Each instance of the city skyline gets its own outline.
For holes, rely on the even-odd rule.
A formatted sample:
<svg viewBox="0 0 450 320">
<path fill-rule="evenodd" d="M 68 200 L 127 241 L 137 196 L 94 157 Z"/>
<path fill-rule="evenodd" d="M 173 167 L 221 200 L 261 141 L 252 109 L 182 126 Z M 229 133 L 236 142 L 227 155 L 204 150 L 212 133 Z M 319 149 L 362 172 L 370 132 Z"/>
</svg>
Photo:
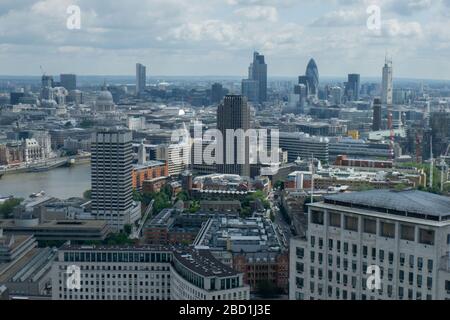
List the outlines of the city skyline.
<svg viewBox="0 0 450 320">
<path fill-rule="evenodd" d="M 396 65 L 396 76 L 402 78 L 449 79 L 450 71 L 444 60 L 449 55 L 448 34 L 441 30 L 448 30 L 448 1 L 387 0 L 358 2 L 352 1 L 255 1 L 215 0 L 205 4 L 198 1 L 168 1 L 151 0 L 112 5 L 103 1 L 83 1 L 28 0 L 17 3 L 8 1 L 0 6 L 0 28 L 7 31 L 1 35 L 0 74 L 11 75 L 40 75 L 40 64 L 48 74 L 65 73 L 115 75 L 132 75 L 132 65 L 138 61 L 150 67 L 154 75 L 203 75 L 244 76 L 249 53 L 255 50 L 265 55 L 271 76 L 295 76 L 302 73 L 307 62 L 313 56 L 324 76 L 335 76 L 353 73 L 369 76 L 377 76 L 387 51 Z M 67 8 L 71 5 L 78 5 L 81 11 L 81 30 L 66 29 Z M 367 21 L 370 16 L 366 11 L 370 4 L 379 5 L 381 12 L 381 28 L 378 33 L 367 28 Z"/>
</svg>

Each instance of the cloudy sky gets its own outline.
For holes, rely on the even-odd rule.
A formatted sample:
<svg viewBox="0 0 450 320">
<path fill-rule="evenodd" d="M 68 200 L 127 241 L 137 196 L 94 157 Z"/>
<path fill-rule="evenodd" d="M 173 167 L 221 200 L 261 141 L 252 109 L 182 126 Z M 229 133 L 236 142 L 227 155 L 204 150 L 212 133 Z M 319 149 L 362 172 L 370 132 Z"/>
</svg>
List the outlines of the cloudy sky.
<svg viewBox="0 0 450 320">
<path fill-rule="evenodd" d="M 295 76 L 303 73 L 310 56 L 315 58 L 322 76 L 344 76 L 348 73 L 359 73 L 363 76 L 379 76 L 386 51 L 394 60 L 394 77 L 405 77 L 435 79 L 450 79 L 450 0 L 74 0 L 0 0 L 0 75 L 38 75 L 40 64 L 49 75 L 70 72 L 79 74 L 120 75 L 133 75 L 136 61 L 147 65 L 149 75 L 226 75 L 245 76 L 254 49 L 263 53 L 269 66 L 269 76 Z M 381 10 L 381 31 L 369 30 L 367 26 L 369 15 L 366 11 L 370 5 L 378 5 Z M 81 30 L 67 29 L 67 7 L 77 5 L 81 10 Z"/>
</svg>

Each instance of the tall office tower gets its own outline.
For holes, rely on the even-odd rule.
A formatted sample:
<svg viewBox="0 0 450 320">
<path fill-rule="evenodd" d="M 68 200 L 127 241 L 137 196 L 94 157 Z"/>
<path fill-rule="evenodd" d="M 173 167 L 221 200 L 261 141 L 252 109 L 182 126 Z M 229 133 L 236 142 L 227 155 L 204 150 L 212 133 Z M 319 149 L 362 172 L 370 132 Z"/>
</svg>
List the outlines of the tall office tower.
<svg viewBox="0 0 450 320">
<path fill-rule="evenodd" d="M 318 96 L 319 76 L 318 68 L 314 59 L 310 59 L 310 60 L 307 66 L 305 76 L 307 77 L 308 81 L 309 94 L 316 97 Z"/>
<path fill-rule="evenodd" d="M 450 145 L 450 112 L 440 111 L 435 112 L 431 112 L 429 121 L 430 123 L 430 127 L 431 131 L 432 139 L 433 154 L 437 156 L 444 155 L 447 151 L 447 149 Z"/>
<path fill-rule="evenodd" d="M 41 79 L 41 88 L 47 88 L 45 87 L 52 88 L 54 85 L 54 81 L 52 76 L 47 75 L 43 75 Z"/>
<path fill-rule="evenodd" d="M 227 130 L 230 129 L 234 130 L 241 129 L 245 132 L 250 128 L 250 109 L 247 103 L 247 99 L 241 95 L 227 95 L 224 99 L 223 103 L 218 106 L 217 113 L 217 129 L 223 134 L 223 148 L 222 157 L 218 156 L 222 163 L 217 165 L 217 169 L 219 173 L 237 174 L 243 176 L 250 176 L 249 150 L 249 143 L 248 139 L 244 142 L 234 138 L 233 140 L 227 138 Z M 231 163 L 227 163 L 227 150 L 234 153 L 228 156 L 232 159 Z M 238 161 L 238 151 L 241 155 L 241 161 Z"/>
<path fill-rule="evenodd" d="M 258 52 L 254 52 L 253 61 L 250 65 L 249 70 L 248 79 L 258 81 L 259 87 L 258 98 L 258 102 L 262 103 L 267 100 L 267 65 L 265 61 L 264 55 L 260 55 Z"/>
<path fill-rule="evenodd" d="M 53 76 L 43 75 L 41 79 L 41 90 L 40 95 L 41 99 L 46 100 L 53 100 L 54 97 L 52 88 L 53 88 L 54 85 Z"/>
<path fill-rule="evenodd" d="M 331 88 L 331 99 L 330 99 L 332 104 L 335 105 L 340 105 L 342 102 L 342 88 L 337 86 Z"/>
<path fill-rule="evenodd" d="M 146 67 L 143 65 L 139 63 L 137 63 L 136 66 L 136 95 L 138 95 L 145 91 L 146 84 Z"/>
<path fill-rule="evenodd" d="M 132 224 L 140 218 L 140 207 L 133 202 L 132 195 L 132 163 L 133 159 L 132 148 L 132 133 L 128 131 L 100 131 L 92 134 L 91 145 L 91 164 L 92 214 L 96 219 L 103 220 L 107 220 L 111 228 L 116 231 L 121 231 L 126 224 Z"/>
<path fill-rule="evenodd" d="M 308 77 L 306 76 L 299 76 L 298 80 L 298 84 L 300 85 L 304 85 L 306 89 L 306 93 L 308 97 L 309 96 L 310 90 Z"/>
<path fill-rule="evenodd" d="M 218 103 L 223 99 L 224 95 L 224 90 L 222 84 L 218 83 L 214 83 L 211 88 L 211 102 L 214 103 Z"/>
<path fill-rule="evenodd" d="M 324 201 L 309 205 L 307 231 L 298 238 L 292 238 L 290 244 L 290 299 L 308 300 L 312 299 L 347 300 L 444 300 L 450 298 L 450 270 L 448 244 L 450 229 L 450 221 L 448 217 L 450 210 L 450 198 L 416 190 L 407 190 L 401 191 L 384 189 L 324 196 Z M 379 287 L 373 280 L 379 277 Z"/>
<path fill-rule="evenodd" d="M 359 100 L 360 86 L 360 75 L 358 74 L 348 74 L 348 80 L 346 88 L 346 95 L 350 102 L 351 101 L 357 101 Z"/>
<path fill-rule="evenodd" d="M 393 99 L 393 74 L 392 61 L 386 58 L 385 64 L 382 71 L 382 104 L 385 105 L 392 105 Z"/>
<path fill-rule="evenodd" d="M 259 85 L 259 81 L 248 79 L 243 79 L 242 81 L 241 90 L 242 88 L 241 94 L 246 97 L 249 102 L 259 103 L 259 91 L 260 90 Z"/>
<path fill-rule="evenodd" d="M 60 80 L 61 86 L 68 90 L 68 91 L 75 90 L 76 90 L 77 84 L 76 75 L 74 74 L 61 74 L 60 76 Z"/>
<path fill-rule="evenodd" d="M 379 131 L 381 130 L 382 118 L 382 108 L 381 99 L 379 98 L 375 98 L 373 104 L 373 121 L 372 130 L 375 131 Z"/>
<path fill-rule="evenodd" d="M 304 108 L 306 104 L 306 101 L 308 97 L 308 94 L 307 85 L 303 84 L 299 84 L 294 86 L 294 94 L 299 96 L 298 99 L 298 107 L 295 113 L 296 114 L 300 114 L 304 112 Z"/>
</svg>

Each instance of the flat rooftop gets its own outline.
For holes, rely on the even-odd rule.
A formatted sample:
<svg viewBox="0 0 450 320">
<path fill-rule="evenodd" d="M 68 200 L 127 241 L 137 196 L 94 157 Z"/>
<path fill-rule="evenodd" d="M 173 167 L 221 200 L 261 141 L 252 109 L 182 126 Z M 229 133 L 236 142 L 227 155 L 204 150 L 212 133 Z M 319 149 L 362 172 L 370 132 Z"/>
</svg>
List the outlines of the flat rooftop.
<svg viewBox="0 0 450 320">
<path fill-rule="evenodd" d="M 184 250 L 182 251 L 174 251 L 174 257 L 177 261 L 190 270 L 196 273 L 206 277 L 213 277 L 215 276 L 222 277 L 235 276 L 241 273 L 223 264 L 214 257 L 209 250 Z"/>
<path fill-rule="evenodd" d="M 333 195 L 325 196 L 323 201 L 327 204 L 331 204 L 348 207 L 354 207 L 360 209 L 364 209 L 404 216 L 419 218 L 436 221 L 444 221 L 450 219 L 450 197 L 442 196 L 426 192 L 415 190 L 404 190 L 400 191 L 383 189 L 381 190 L 373 190 L 358 192 L 344 193 Z"/>
</svg>

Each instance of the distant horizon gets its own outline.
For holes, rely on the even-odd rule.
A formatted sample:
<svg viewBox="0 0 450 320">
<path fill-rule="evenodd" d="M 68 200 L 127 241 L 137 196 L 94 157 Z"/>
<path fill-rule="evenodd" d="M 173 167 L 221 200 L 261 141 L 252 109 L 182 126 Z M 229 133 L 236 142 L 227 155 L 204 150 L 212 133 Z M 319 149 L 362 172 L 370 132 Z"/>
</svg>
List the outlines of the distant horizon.
<svg viewBox="0 0 450 320">
<path fill-rule="evenodd" d="M 238 75 L 147 75 L 146 79 L 158 79 L 171 78 L 175 79 L 192 78 L 201 78 L 207 80 L 222 79 L 227 80 L 237 80 L 246 79 L 245 75 L 240 76 Z M 125 78 L 134 79 L 135 75 L 105 74 L 79 74 L 71 72 L 59 73 L 55 74 L 45 73 L 50 76 L 58 77 L 62 74 L 75 74 L 79 78 L 107 78 Z M 414 81 L 412 82 L 420 81 L 443 82 L 450 82 L 450 79 L 417 78 L 405 77 L 397 77 L 393 76 L 393 81 Z M 42 77 L 42 75 L 10 75 L 6 74 L 4 75 L 0 74 L 0 80 L 34 78 L 38 79 Z M 268 80 L 296 80 L 298 76 L 276 75 L 272 76 L 268 75 Z M 332 80 L 341 80 L 346 81 L 348 76 L 319 75 L 319 79 Z M 361 80 L 380 81 L 381 83 L 382 76 L 367 76 L 361 75 Z"/>
</svg>

